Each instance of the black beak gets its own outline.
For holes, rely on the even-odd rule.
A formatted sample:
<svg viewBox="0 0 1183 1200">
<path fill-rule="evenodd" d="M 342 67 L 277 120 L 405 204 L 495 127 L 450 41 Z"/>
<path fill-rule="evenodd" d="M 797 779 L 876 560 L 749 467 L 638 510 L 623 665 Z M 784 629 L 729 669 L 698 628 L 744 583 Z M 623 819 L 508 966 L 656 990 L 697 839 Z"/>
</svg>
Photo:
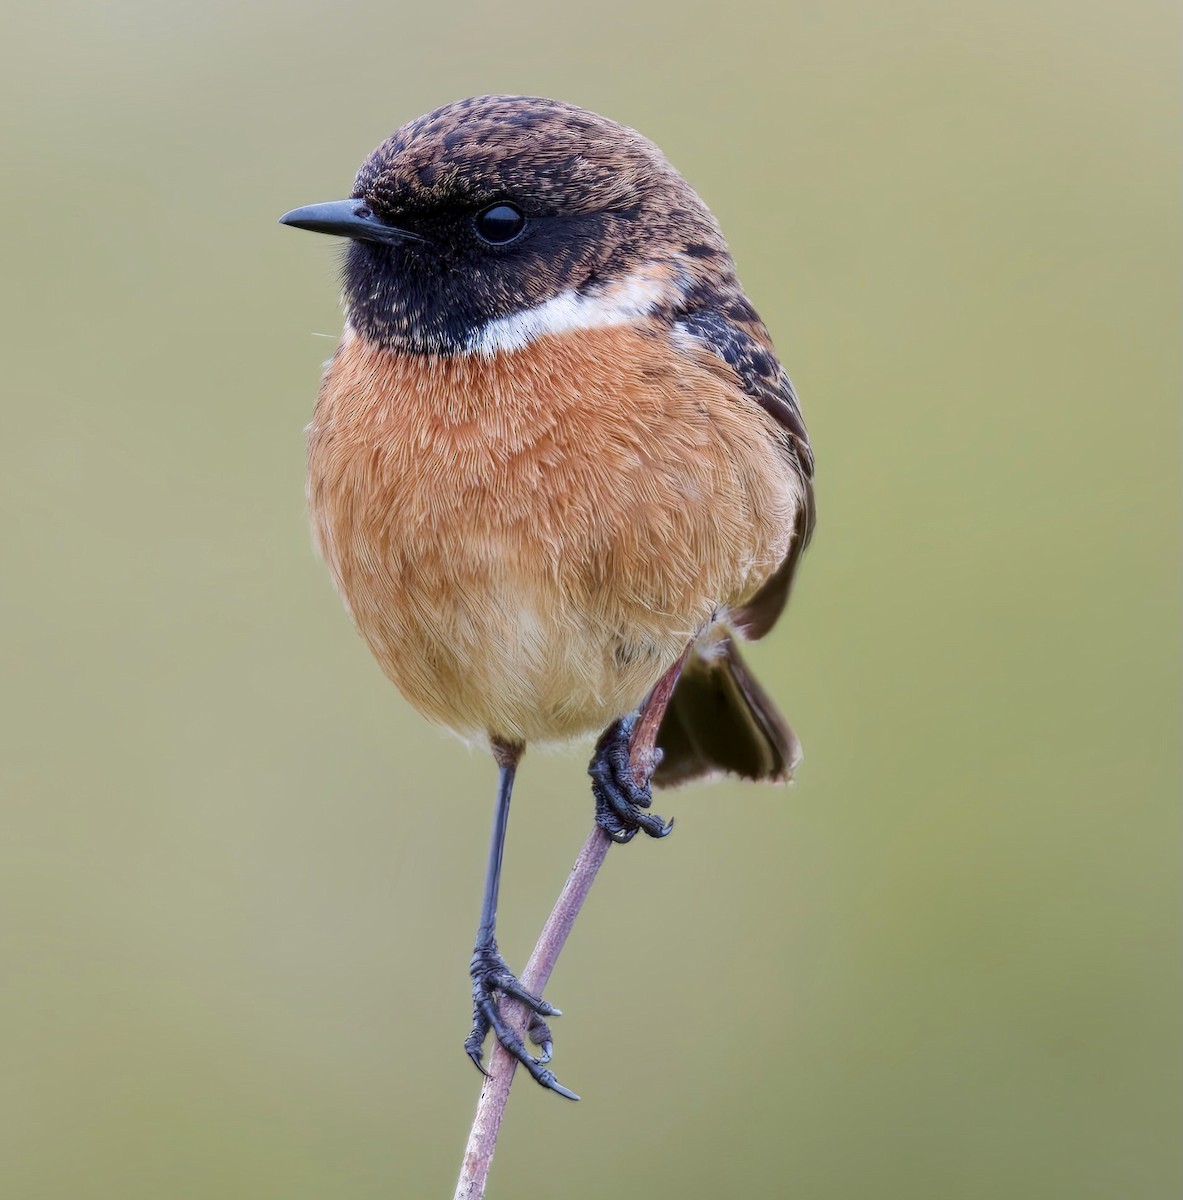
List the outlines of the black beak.
<svg viewBox="0 0 1183 1200">
<path fill-rule="evenodd" d="M 279 223 L 299 228 L 357 240 L 384 243 L 399 243 L 405 241 L 427 242 L 425 237 L 385 223 L 376 216 L 365 202 L 358 198 L 310 205 L 292 210 L 279 218 Z"/>
</svg>

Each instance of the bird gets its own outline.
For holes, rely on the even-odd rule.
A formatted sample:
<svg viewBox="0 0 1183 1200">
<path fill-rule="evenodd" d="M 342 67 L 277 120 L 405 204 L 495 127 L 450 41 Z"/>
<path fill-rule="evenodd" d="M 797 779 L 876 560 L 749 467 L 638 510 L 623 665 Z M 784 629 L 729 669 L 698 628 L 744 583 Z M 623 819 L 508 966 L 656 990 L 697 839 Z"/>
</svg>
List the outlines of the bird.
<svg viewBox="0 0 1183 1200">
<path fill-rule="evenodd" d="M 355 626 L 388 678 L 423 717 L 492 752 L 499 773 L 479 926 L 470 965 L 474 1024 L 463 1045 L 480 1070 L 489 1031 L 541 1085 L 576 1100 L 550 1069 L 552 1004 L 524 988 L 497 948 L 496 919 L 502 857 L 515 775 L 525 748 L 598 735 L 589 769 L 596 822 L 615 842 L 666 837 L 673 825 L 651 811 L 652 789 L 720 775 L 788 782 L 801 756 L 799 741 L 742 658 L 738 644 L 765 636 L 782 612 L 815 520 L 813 453 L 795 390 L 741 285 L 723 233 L 708 207 L 652 141 L 630 128 L 578 106 L 541 96 L 481 95 L 449 103 L 404 124 L 364 160 L 347 199 L 301 206 L 280 217 L 281 224 L 343 238 L 343 333 L 323 376 L 308 437 L 307 493 L 313 539 Z M 639 768 L 629 758 L 630 739 L 642 716 L 659 723 L 654 761 Z M 534 1056 L 500 1013 L 504 996 L 525 1004 Z"/>
</svg>

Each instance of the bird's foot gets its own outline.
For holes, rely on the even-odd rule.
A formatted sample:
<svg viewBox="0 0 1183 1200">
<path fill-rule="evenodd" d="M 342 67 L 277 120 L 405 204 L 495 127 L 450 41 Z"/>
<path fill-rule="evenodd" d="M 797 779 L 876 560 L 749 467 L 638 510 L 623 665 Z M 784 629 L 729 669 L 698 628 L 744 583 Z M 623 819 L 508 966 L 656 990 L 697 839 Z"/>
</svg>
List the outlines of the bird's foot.
<svg viewBox="0 0 1183 1200">
<path fill-rule="evenodd" d="M 652 802 L 650 776 L 658 761 L 653 762 L 644 778 L 639 781 L 630 760 L 630 738 L 636 718 L 631 716 L 615 721 L 598 740 L 589 768 L 596 805 L 596 823 L 617 843 L 628 843 L 639 830 L 654 838 L 662 838 L 670 833 L 674 823 L 647 811 Z"/>
<path fill-rule="evenodd" d="M 550 1030 L 544 1018 L 561 1015 L 560 1011 L 548 1002 L 526 990 L 512 973 L 496 947 L 476 949 L 470 964 L 474 1007 L 473 1027 L 464 1044 L 467 1053 L 479 1070 L 488 1075 L 482 1061 L 485 1038 L 491 1030 L 498 1041 L 530 1074 L 539 1084 L 569 1099 L 578 1100 L 579 1096 L 559 1083 L 551 1070 L 544 1065 L 551 1060 L 553 1046 Z M 530 1015 L 526 1028 L 527 1037 L 542 1051 L 537 1058 L 529 1053 L 521 1037 L 501 1016 L 497 995 L 512 997 L 528 1009 Z"/>
</svg>

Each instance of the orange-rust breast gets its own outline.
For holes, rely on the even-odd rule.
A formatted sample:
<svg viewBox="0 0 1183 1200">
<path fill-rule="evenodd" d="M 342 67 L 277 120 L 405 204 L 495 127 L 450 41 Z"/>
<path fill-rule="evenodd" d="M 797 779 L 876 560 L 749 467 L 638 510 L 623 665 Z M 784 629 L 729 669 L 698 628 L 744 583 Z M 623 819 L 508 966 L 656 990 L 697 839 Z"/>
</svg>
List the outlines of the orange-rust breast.
<svg viewBox="0 0 1183 1200">
<path fill-rule="evenodd" d="M 524 349 L 492 355 L 412 356 L 376 348 L 347 329 L 324 380 L 309 438 L 309 502 L 317 544 L 357 626 L 384 670 L 415 708 L 465 736 L 527 741 L 561 739 L 598 729 L 634 707 L 693 638 L 754 592 L 785 557 L 800 496 L 800 483 L 781 455 L 772 421 L 723 376 L 679 353 L 661 329 L 623 326 L 541 337 Z"/>
</svg>

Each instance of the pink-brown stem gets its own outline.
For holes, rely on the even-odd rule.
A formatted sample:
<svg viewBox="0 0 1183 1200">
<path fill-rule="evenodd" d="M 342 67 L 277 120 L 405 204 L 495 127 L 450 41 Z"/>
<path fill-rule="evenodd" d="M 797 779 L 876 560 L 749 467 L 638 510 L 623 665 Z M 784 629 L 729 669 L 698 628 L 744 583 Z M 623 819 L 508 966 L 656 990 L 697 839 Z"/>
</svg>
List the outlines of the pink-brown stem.
<svg viewBox="0 0 1183 1200">
<path fill-rule="evenodd" d="M 525 988 L 541 996 L 577 916 L 613 841 L 596 825 L 587 838 L 519 979 Z M 484 1080 L 453 1200 L 482 1200 L 517 1061 L 494 1039 L 488 1065 L 489 1074 Z M 630 761 L 639 778 L 651 774 L 654 765 L 656 736 L 661 721 L 685 659 L 685 654 L 654 688 L 633 727 L 630 744 Z M 529 1013 L 519 1002 L 503 996 L 499 1007 L 509 1024 L 523 1037 Z"/>
</svg>

